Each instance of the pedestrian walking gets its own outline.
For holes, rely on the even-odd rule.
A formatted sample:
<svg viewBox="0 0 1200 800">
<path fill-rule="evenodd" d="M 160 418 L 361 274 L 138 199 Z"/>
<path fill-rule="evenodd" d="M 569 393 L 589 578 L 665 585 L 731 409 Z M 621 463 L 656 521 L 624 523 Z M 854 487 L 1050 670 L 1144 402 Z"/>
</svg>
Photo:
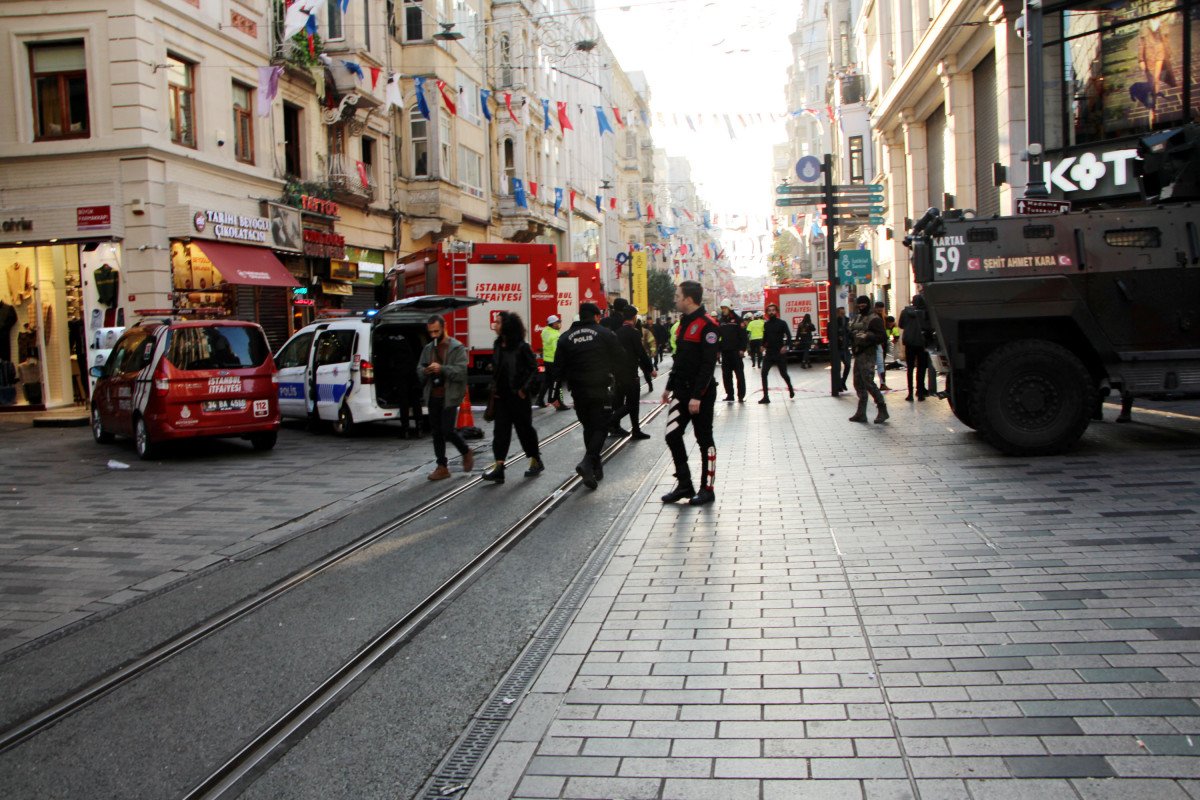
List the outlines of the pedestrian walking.
<svg viewBox="0 0 1200 800">
<path fill-rule="evenodd" d="M 747 323 L 747 330 L 749 341 L 749 349 L 751 357 L 752 367 L 756 368 L 762 366 L 762 343 L 765 325 L 765 321 L 762 314 L 759 313 Z"/>
<path fill-rule="evenodd" d="M 841 366 L 841 373 L 838 384 L 838 391 L 844 392 L 849 390 L 846 382 L 851 370 L 852 358 L 849 325 L 845 307 L 839 305 L 836 309 L 835 316 L 828 321 L 826 331 L 826 336 L 830 346 L 832 357 L 836 330 L 836 336 L 839 359 Z M 831 358 L 831 370 L 833 368 Z"/>
<path fill-rule="evenodd" d="M 856 303 L 858 315 L 850 325 L 853 354 L 854 386 L 858 399 L 857 412 L 849 419 L 853 422 L 867 422 L 866 411 L 868 397 L 873 398 L 877 407 L 876 424 L 883 424 L 889 417 L 883 394 L 875 384 L 874 377 L 878 349 L 885 339 L 884 320 L 872 309 L 870 299 L 865 295 L 857 298 Z"/>
<path fill-rule="evenodd" d="M 614 372 L 615 398 L 609 429 L 609 434 L 622 436 L 629 435 L 636 440 L 650 439 L 650 435 L 643 432 L 640 427 L 640 389 L 639 369 L 653 376 L 657 376 L 636 327 L 637 309 L 628 305 L 623 311 L 626 318 L 625 324 L 617 331 L 616 335 L 620 348 L 620 356 Z M 627 415 L 630 419 L 631 432 L 620 427 L 621 419 Z"/>
<path fill-rule="evenodd" d="M 542 358 L 545 371 L 537 399 L 537 403 L 540 408 L 546 407 L 547 403 L 554 406 L 560 398 L 560 387 L 556 378 L 553 366 L 556 356 L 557 344 L 561 331 L 561 318 L 556 315 L 549 315 L 546 326 L 541 332 L 543 353 Z"/>
<path fill-rule="evenodd" d="M 664 503 L 673 503 L 686 498 L 693 507 L 707 505 L 715 500 L 716 451 L 713 433 L 713 419 L 716 395 L 713 375 L 718 357 L 720 332 L 717 323 L 707 313 L 703 305 L 703 288 L 699 282 L 685 280 L 676 289 L 676 306 L 682 314 L 676 354 L 662 401 L 670 404 L 667 424 L 666 441 L 673 458 L 677 483 L 675 488 L 661 498 Z M 701 484 L 699 493 L 695 491 L 684 442 L 684 434 L 690 423 L 701 454 Z"/>
<path fill-rule="evenodd" d="M 499 484 L 505 483 L 505 466 L 514 427 L 520 443 L 530 462 L 524 477 L 533 477 L 542 473 L 545 469 L 539 446 L 538 435 L 532 423 L 532 388 L 537 376 L 537 359 L 525 338 L 526 330 L 520 316 L 512 312 L 501 312 L 492 326 L 497 335 L 493 348 L 492 409 L 494 414 L 493 447 L 494 462 L 482 476 L 483 480 Z"/>
<path fill-rule="evenodd" d="M 444 321 L 440 316 L 434 316 L 427 321 L 427 332 L 431 340 L 423 347 L 416 371 L 418 380 L 423 388 L 437 466 L 427 477 L 432 481 L 450 478 L 446 453 L 446 442 L 452 444 L 462 456 L 463 472 L 470 472 L 474 465 L 474 454 L 456 429 L 457 412 L 466 394 L 468 361 L 466 348 L 454 338 L 446 336 Z"/>
<path fill-rule="evenodd" d="M 575 411 L 583 430 L 585 457 L 575 468 L 588 489 L 595 489 L 604 476 L 600 455 L 604 445 L 611 414 L 612 385 L 615 371 L 622 356 L 616 335 L 598 322 L 599 309 L 595 304 L 584 302 L 579 309 L 579 320 L 559 339 L 555 365 L 558 379 L 569 387 L 572 394 Z"/>
<path fill-rule="evenodd" d="M 647 320 L 639 316 L 635 326 L 642 338 L 642 346 L 649 359 L 649 369 L 643 368 L 643 373 L 648 385 L 647 391 L 653 391 L 653 379 L 658 368 L 656 339 Z"/>
<path fill-rule="evenodd" d="M 924 297 L 918 294 L 913 297 L 912 303 L 901 311 L 899 322 L 906 367 L 907 393 L 906 402 L 912 402 L 914 398 L 914 375 L 916 380 L 915 385 L 915 400 L 923 402 L 927 396 L 927 372 L 929 367 L 930 357 L 927 350 L 924 331 L 927 326 Z"/>
<path fill-rule="evenodd" d="M 737 402 L 741 403 L 745 402 L 746 386 L 744 368 L 744 360 L 749 344 L 748 335 L 739 318 L 726 300 L 723 304 L 719 327 L 719 344 L 723 386 L 725 391 L 724 402 L 729 403 L 734 402 L 734 384 L 736 379 Z"/>
<path fill-rule="evenodd" d="M 806 369 L 811 368 L 810 356 L 816 327 L 811 318 L 811 314 L 806 313 L 800 322 L 797 326 L 796 336 L 801 350 L 801 368 Z"/>
<path fill-rule="evenodd" d="M 758 404 L 770 404 L 768 380 L 771 368 L 776 367 L 787 385 L 790 397 L 794 399 L 795 393 L 790 378 L 787 363 L 787 353 L 793 340 L 789 326 L 778 317 L 778 307 L 773 304 L 767 307 L 767 319 L 763 328 L 761 377 L 763 397 Z"/>
<path fill-rule="evenodd" d="M 668 341 L 670 335 L 670 331 L 666 320 L 662 317 L 658 317 L 653 327 L 653 331 L 656 342 L 657 348 L 655 356 L 655 364 L 656 370 L 661 363 L 669 346 Z"/>
</svg>

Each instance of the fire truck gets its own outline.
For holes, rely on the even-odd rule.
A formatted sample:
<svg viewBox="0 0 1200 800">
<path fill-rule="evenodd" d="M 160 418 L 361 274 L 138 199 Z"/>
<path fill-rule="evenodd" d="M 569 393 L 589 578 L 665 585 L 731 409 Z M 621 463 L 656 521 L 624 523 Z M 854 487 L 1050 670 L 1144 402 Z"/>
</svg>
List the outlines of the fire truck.
<svg viewBox="0 0 1200 800">
<path fill-rule="evenodd" d="M 810 356 L 828 357 L 829 349 L 826 333 L 826 328 L 829 317 L 829 282 L 799 279 L 764 288 L 764 310 L 767 305 L 774 304 L 778 306 L 780 319 L 787 323 L 794 336 L 797 328 L 805 314 L 810 314 L 817 330 L 814 336 Z M 799 341 L 794 339 L 791 354 L 799 358 Z"/>
<path fill-rule="evenodd" d="M 476 243 L 448 241 L 401 258 L 385 278 L 386 294 L 389 301 L 407 297 L 438 294 L 481 298 L 485 303 L 454 312 L 446 317 L 448 334 L 462 343 L 468 350 L 470 384 L 476 386 L 489 383 L 492 365 L 494 334 L 490 326 L 500 311 L 516 312 L 525 322 L 531 346 L 540 357 L 542 332 L 549 316 L 558 313 L 558 265 L 556 248 L 552 245 L 503 243 Z"/>
<path fill-rule="evenodd" d="M 600 280 L 600 264 L 593 262 L 559 262 L 558 267 L 558 315 L 563 319 L 563 330 L 567 329 L 578 317 L 580 303 L 591 302 L 600 307 L 602 311 L 607 309 L 608 305 Z"/>
</svg>

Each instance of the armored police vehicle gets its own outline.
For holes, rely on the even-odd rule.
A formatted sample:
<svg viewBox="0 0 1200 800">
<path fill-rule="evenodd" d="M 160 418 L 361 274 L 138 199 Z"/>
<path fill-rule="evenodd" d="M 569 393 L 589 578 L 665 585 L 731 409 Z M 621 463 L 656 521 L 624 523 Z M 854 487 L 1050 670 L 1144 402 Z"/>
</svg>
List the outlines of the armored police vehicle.
<svg viewBox="0 0 1200 800">
<path fill-rule="evenodd" d="M 939 350 L 935 355 L 948 381 L 948 396 L 955 415 L 1001 451 L 1015 455 L 1053 454 L 1067 450 L 1082 436 L 1106 394 L 1116 391 L 1136 398 L 1177 399 L 1200 397 L 1200 178 L 1200 126 L 1194 125 L 1142 138 L 1134 166 L 1147 207 L 1069 212 L 1056 215 L 971 219 L 930 209 L 913 227 L 905 242 L 911 247 L 915 280 L 921 286 Z"/>
</svg>

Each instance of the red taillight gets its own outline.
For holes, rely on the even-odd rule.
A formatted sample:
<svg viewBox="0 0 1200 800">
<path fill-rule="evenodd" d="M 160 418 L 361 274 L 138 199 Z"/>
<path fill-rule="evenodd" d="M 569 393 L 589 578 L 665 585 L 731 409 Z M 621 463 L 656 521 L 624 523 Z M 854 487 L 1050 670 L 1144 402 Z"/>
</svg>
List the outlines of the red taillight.
<svg viewBox="0 0 1200 800">
<path fill-rule="evenodd" d="M 361 384 L 373 384 L 374 378 L 373 366 L 370 361 L 362 360 L 359 365 L 360 369 Z"/>
<path fill-rule="evenodd" d="M 168 394 L 170 387 L 170 381 L 166 374 L 165 359 L 160 361 L 156 369 L 153 380 L 154 393 L 159 396 L 164 396 Z"/>
</svg>

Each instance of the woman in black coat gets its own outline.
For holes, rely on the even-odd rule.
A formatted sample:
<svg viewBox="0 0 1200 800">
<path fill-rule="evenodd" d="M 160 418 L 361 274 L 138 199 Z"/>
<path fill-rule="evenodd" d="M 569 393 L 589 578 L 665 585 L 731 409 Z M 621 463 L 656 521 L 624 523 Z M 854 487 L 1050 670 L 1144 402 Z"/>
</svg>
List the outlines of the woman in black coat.
<svg viewBox="0 0 1200 800">
<path fill-rule="evenodd" d="M 519 441 L 530 462 L 524 476 L 532 478 L 545 470 L 539 448 L 539 437 L 532 423 L 532 402 L 533 388 L 538 376 L 537 359 L 525 338 L 526 330 L 521 318 L 515 313 L 501 312 L 493 326 L 498 335 L 494 344 L 492 393 L 494 414 L 493 447 L 495 461 L 482 476 L 483 480 L 501 484 L 505 479 L 505 465 L 514 426 Z"/>
<path fill-rule="evenodd" d="M 811 367 L 810 354 L 814 339 L 816 328 L 812 321 L 811 314 L 806 313 L 797 327 L 796 336 L 799 342 L 801 351 L 801 367 L 806 369 Z"/>
</svg>

